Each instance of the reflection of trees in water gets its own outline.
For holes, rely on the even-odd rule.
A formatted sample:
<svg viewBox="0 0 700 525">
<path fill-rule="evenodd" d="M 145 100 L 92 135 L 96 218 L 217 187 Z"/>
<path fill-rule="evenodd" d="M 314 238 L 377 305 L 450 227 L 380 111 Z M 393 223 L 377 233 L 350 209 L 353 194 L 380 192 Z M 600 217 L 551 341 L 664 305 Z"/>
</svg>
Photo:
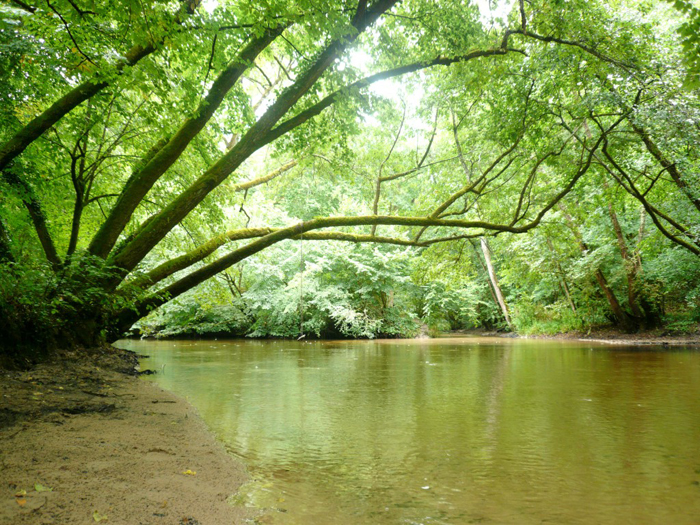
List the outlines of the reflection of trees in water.
<svg viewBox="0 0 700 525">
<path fill-rule="evenodd" d="M 157 378 L 161 384 L 188 396 L 218 435 L 253 466 L 254 476 L 274 482 L 273 489 L 294 495 L 298 503 L 287 503 L 290 512 L 317 512 L 320 501 L 331 510 L 321 519 L 347 521 L 352 514 L 361 523 L 370 514 L 380 520 L 414 518 L 421 510 L 438 508 L 438 501 L 449 502 L 448 520 L 484 517 L 506 520 L 538 515 L 570 523 L 584 505 L 591 519 L 615 519 L 614 506 L 643 521 L 649 515 L 682 523 L 670 508 L 700 511 L 691 478 L 700 460 L 700 356 L 689 353 L 633 352 L 547 342 L 507 341 L 496 344 L 467 345 L 361 342 L 326 343 L 267 342 L 227 348 L 224 343 L 197 343 L 176 354 L 170 342 L 162 343 L 168 355 L 148 350 L 157 369 L 166 362 L 166 374 Z"/>
<path fill-rule="evenodd" d="M 511 346 L 505 346 L 500 358 L 496 360 L 496 364 L 490 387 L 487 393 L 487 414 L 485 432 L 485 449 L 490 457 L 496 448 L 498 440 L 496 435 L 498 431 L 502 410 L 502 395 L 509 371 L 509 366 L 511 350 Z"/>
</svg>

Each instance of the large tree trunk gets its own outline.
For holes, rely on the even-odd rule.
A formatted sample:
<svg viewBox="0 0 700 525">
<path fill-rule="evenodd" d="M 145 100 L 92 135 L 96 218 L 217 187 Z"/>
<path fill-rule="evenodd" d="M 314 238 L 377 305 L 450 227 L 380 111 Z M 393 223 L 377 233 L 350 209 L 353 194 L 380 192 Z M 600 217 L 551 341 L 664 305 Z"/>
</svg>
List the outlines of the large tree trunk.
<svg viewBox="0 0 700 525">
<path fill-rule="evenodd" d="M 620 252 L 622 257 L 627 279 L 628 291 L 628 301 L 633 314 L 637 318 L 644 328 L 650 328 L 659 324 L 660 320 L 658 308 L 649 301 L 644 291 L 641 278 L 642 270 L 642 263 L 639 245 L 643 237 L 646 218 L 646 213 L 643 207 L 641 208 L 637 238 L 637 248 L 632 252 L 629 248 L 616 213 L 610 203 L 608 209 Z"/>
<path fill-rule="evenodd" d="M 612 290 L 608 284 L 604 275 L 600 269 L 597 269 L 594 275 L 596 280 L 605 296 L 612 311 L 620 327 L 629 332 L 636 331 L 639 327 L 636 319 L 629 315 L 623 308 Z"/>
<path fill-rule="evenodd" d="M 641 319 L 645 316 L 638 304 L 637 291 L 638 285 L 637 266 L 630 253 L 616 213 L 610 203 L 608 209 L 615 235 L 622 258 L 627 280 L 628 302 L 634 316 Z"/>
<path fill-rule="evenodd" d="M 594 271 L 594 277 L 605 297 L 616 320 L 618 325 L 624 330 L 628 332 L 632 332 L 639 329 L 638 320 L 626 312 L 621 305 L 614 292 L 610 287 L 602 271 L 599 268 Z M 562 212 L 569 227 L 577 241 L 582 254 L 588 253 L 589 249 L 582 236 L 571 215 L 565 210 L 563 206 L 559 206 L 560 211 Z"/>
<path fill-rule="evenodd" d="M 32 187 L 28 185 L 25 181 L 21 179 L 11 170 L 6 170 L 1 173 L 5 181 L 16 190 L 28 212 L 46 257 L 54 268 L 60 267 L 61 261 L 48 228 L 45 215 L 42 207 Z"/>
<path fill-rule="evenodd" d="M 228 93 L 261 52 L 282 33 L 286 26 L 282 25 L 252 40 L 241 52 L 220 74 L 192 117 L 185 120 L 176 133 L 160 147 L 146 163 L 131 175 L 107 219 L 102 225 L 90 244 L 89 252 L 105 259 L 129 221 L 137 207 L 159 178 L 170 168 L 209 121 L 221 104 Z"/>
<path fill-rule="evenodd" d="M 71 230 L 66 256 L 67 257 L 71 256 L 76 251 L 80 230 L 80 226 L 84 205 L 84 198 L 82 194 L 78 192 L 74 205 L 72 221 Z"/>
<path fill-rule="evenodd" d="M 329 44 L 314 63 L 288 87 L 245 134 L 235 146 L 150 221 L 137 231 L 132 240 L 117 253 L 110 256 L 109 263 L 130 272 L 153 248 L 159 242 L 233 172 L 256 151 L 267 143 L 266 136 L 277 123 L 316 83 L 347 47 L 355 41 L 359 35 L 395 4 L 398 0 L 379 0 L 367 11 L 356 15 L 353 19 L 351 32 Z M 140 199 L 136 202 L 126 198 L 124 202 L 129 208 L 137 206 Z M 114 233 L 110 227 L 106 233 Z"/>
</svg>

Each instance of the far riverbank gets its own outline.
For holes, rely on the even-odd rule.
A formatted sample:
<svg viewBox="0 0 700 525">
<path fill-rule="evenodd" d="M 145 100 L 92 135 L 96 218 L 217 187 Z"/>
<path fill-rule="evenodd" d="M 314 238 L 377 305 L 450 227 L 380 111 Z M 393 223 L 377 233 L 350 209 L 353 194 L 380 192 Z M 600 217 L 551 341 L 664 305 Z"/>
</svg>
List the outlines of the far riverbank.
<svg viewBox="0 0 700 525">
<path fill-rule="evenodd" d="M 527 339 L 563 340 L 582 341 L 618 345 L 700 345 L 700 333 L 680 334 L 669 334 L 661 330 L 641 331 L 637 333 L 626 333 L 613 328 L 601 328 L 585 332 L 569 332 L 551 335 L 525 335 L 481 332 L 477 335 L 489 336 L 512 337 Z"/>
<path fill-rule="evenodd" d="M 493 337 L 531 339 L 585 341 L 608 344 L 639 345 L 700 345 L 700 331 L 683 334 L 673 334 L 662 329 L 642 331 L 635 333 L 627 333 L 612 327 L 604 327 L 593 329 L 589 331 L 575 331 L 550 335 L 542 334 L 519 334 L 515 332 L 505 332 L 481 329 L 456 330 L 435 335 L 430 335 L 426 326 L 415 338 L 396 338 L 396 340 L 425 339 L 451 337 Z M 249 338 L 242 334 L 215 333 L 205 334 L 195 334 L 152 337 L 143 337 L 133 334 L 126 339 L 173 340 L 223 340 L 230 339 L 253 340 L 296 340 L 292 338 Z M 352 341 L 352 338 L 325 338 L 303 337 L 304 340 L 332 341 L 339 340 Z"/>
</svg>

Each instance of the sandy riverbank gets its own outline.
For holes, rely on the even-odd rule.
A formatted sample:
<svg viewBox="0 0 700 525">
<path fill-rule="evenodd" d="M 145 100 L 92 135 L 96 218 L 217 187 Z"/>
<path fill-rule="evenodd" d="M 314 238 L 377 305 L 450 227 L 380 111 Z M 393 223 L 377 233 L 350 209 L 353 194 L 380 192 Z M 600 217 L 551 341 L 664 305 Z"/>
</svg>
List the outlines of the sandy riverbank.
<svg viewBox="0 0 700 525">
<path fill-rule="evenodd" d="M 245 509 L 233 507 L 227 501 L 247 478 L 244 467 L 225 451 L 208 431 L 194 409 L 185 401 L 132 374 L 136 356 L 120 350 L 103 349 L 88 357 L 67 353 L 59 360 L 41 365 L 30 371 L 0 371 L 0 525 L 77 524 L 163 524 L 212 525 L 245 523 Z"/>
</svg>

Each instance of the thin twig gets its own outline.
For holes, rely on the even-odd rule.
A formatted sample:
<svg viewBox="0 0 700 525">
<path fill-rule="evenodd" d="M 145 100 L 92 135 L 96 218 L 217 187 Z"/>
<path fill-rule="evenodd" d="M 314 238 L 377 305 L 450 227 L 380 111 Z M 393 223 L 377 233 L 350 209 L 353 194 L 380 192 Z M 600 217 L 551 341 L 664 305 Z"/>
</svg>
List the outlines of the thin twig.
<svg viewBox="0 0 700 525">
<path fill-rule="evenodd" d="M 67 31 L 69 36 L 75 45 L 78 52 L 88 61 L 94 65 L 96 65 L 94 61 L 86 54 L 82 50 L 71 32 L 67 22 L 63 17 L 51 4 L 49 0 L 45 0 L 48 6 L 59 18 L 63 24 Z"/>
</svg>

